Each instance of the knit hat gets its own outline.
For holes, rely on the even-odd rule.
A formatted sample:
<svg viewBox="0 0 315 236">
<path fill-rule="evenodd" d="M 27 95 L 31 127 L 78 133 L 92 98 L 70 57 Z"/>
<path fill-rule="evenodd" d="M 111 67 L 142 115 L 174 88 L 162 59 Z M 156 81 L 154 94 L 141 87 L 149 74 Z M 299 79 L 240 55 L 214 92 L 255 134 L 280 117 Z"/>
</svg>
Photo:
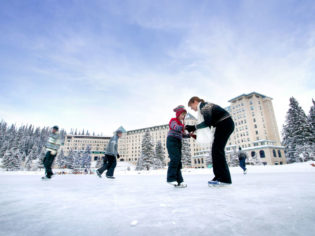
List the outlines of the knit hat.
<svg viewBox="0 0 315 236">
<path fill-rule="evenodd" d="M 51 127 L 54 129 L 58 131 L 59 129 L 59 127 L 55 125 L 56 126 Z"/>
<path fill-rule="evenodd" d="M 187 114 L 187 112 L 184 106 L 182 105 L 177 106 L 174 110 L 173 108 L 173 111 L 176 112 L 176 118 L 177 118 L 184 112 L 186 112 Z"/>
</svg>

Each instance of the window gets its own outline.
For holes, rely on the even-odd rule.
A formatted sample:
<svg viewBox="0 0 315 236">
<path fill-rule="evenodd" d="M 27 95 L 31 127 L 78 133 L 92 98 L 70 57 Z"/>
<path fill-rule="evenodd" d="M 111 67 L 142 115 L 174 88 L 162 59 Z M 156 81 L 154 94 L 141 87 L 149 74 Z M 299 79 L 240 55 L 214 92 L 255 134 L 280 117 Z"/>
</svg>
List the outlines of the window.
<svg viewBox="0 0 315 236">
<path fill-rule="evenodd" d="M 95 156 L 94 159 L 94 161 L 97 161 L 98 160 L 98 156 Z"/>
<path fill-rule="evenodd" d="M 256 156 L 256 152 L 254 151 L 251 152 L 251 157 L 255 157 Z"/>
<path fill-rule="evenodd" d="M 256 129 L 256 135 L 258 135 L 258 131 Z"/>
<path fill-rule="evenodd" d="M 257 128 L 257 125 L 255 123 L 254 128 Z"/>
<path fill-rule="evenodd" d="M 278 150 L 278 157 L 280 157 L 281 159 L 282 155 L 281 157 L 281 152 L 282 151 Z"/>
<path fill-rule="evenodd" d="M 277 157 L 276 152 L 277 151 L 273 150 L 273 157 Z"/>
<path fill-rule="evenodd" d="M 265 158 L 265 152 L 262 150 L 259 151 L 260 157 L 261 158 Z"/>
</svg>

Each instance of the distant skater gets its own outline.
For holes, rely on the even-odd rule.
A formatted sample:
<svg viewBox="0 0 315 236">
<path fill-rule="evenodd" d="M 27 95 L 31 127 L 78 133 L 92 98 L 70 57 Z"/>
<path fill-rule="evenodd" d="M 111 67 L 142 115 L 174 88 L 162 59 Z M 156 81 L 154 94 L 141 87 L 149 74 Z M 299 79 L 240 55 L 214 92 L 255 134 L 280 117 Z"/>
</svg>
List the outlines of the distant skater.
<svg viewBox="0 0 315 236">
<path fill-rule="evenodd" d="M 201 129 L 207 127 L 215 127 L 214 139 L 212 145 L 212 157 L 214 178 L 207 183 L 211 186 L 222 184 L 231 184 L 232 182 L 230 172 L 227 163 L 225 155 L 225 147 L 228 140 L 230 136 L 234 130 L 234 123 L 230 115 L 226 110 L 221 107 L 217 105 L 212 103 L 206 102 L 198 97 L 193 97 L 189 100 L 188 105 L 191 109 L 200 113 L 204 117 L 204 122 L 197 125 L 186 125 L 186 129 L 190 132 L 194 132 L 197 129 Z"/>
<path fill-rule="evenodd" d="M 247 174 L 246 162 L 247 154 L 243 151 L 242 150 L 240 146 L 239 149 L 238 156 L 239 160 L 239 164 L 240 166 L 243 170 L 244 175 Z"/>
<path fill-rule="evenodd" d="M 41 178 L 44 180 L 52 179 L 51 178 L 53 174 L 52 169 L 53 168 L 51 168 L 60 146 L 60 141 L 59 128 L 58 126 L 54 126 L 50 134 L 46 144 L 45 146 L 46 148 L 46 154 L 44 158 L 43 162 L 45 169 L 45 176 Z"/>
<path fill-rule="evenodd" d="M 182 165 L 181 159 L 182 155 L 181 151 L 182 149 L 182 138 L 187 138 L 192 137 L 187 133 L 185 133 L 185 129 L 184 120 L 187 112 L 183 106 L 179 106 L 174 109 L 176 113 L 176 118 L 172 118 L 169 123 L 169 130 L 167 138 L 167 149 L 169 156 L 170 160 L 167 173 L 167 183 L 168 183 L 176 187 L 184 188 L 188 186 L 184 181 L 181 173 Z"/>
<path fill-rule="evenodd" d="M 118 153 L 118 139 L 122 136 L 122 132 L 119 128 L 117 131 L 115 131 L 114 135 L 110 140 L 108 144 L 105 152 L 105 156 L 103 159 L 103 166 L 100 168 L 96 170 L 96 174 L 101 178 L 104 171 L 107 170 L 106 175 L 106 177 L 111 179 L 115 179 L 114 175 L 114 171 L 117 164 L 117 162 L 116 158 L 118 158 L 119 160 L 120 157 Z"/>
</svg>

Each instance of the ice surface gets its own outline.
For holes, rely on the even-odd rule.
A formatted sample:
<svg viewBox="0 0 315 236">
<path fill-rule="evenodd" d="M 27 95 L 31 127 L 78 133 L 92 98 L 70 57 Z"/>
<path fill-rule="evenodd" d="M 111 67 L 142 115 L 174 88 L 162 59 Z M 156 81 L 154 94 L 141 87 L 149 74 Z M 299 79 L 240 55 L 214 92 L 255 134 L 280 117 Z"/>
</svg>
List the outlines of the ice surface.
<svg viewBox="0 0 315 236">
<path fill-rule="evenodd" d="M 166 183 L 166 170 L 146 173 L 117 171 L 115 180 L 101 179 L 93 175 L 65 175 L 57 176 L 49 181 L 41 181 L 39 174 L 29 174 L 6 172 L 0 172 L 0 235 L 68 235 L 177 235 L 315 235 L 315 168 L 307 164 L 297 165 L 273 166 L 249 167 L 248 175 L 243 175 L 240 168 L 231 168 L 233 184 L 229 186 L 209 188 L 206 182 L 212 178 L 211 170 L 184 170 L 183 176 L 189 187 L 182 189 L 174 188 Z"/>
</svg>

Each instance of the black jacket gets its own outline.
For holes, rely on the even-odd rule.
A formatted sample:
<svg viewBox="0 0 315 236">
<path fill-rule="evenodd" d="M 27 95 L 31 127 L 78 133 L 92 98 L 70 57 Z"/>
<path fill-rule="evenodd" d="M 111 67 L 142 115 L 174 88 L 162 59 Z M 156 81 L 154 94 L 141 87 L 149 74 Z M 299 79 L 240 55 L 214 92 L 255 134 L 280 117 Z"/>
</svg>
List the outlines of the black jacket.
<svg viewBox="0 0 315 236">
<path fill-rule="evenodd" d="M 201 128 L 206 126 L 210 127 L 211 126 L 216 127 L 217 124 L 222 121 L 232 116 L 224 109 L 216 104 L 204 102 L 200 104 L 200 111 L 204 118 L 204 122 L 200 123 L 202 124 L 197 125 L 197 128 Z"/>
</svg>

